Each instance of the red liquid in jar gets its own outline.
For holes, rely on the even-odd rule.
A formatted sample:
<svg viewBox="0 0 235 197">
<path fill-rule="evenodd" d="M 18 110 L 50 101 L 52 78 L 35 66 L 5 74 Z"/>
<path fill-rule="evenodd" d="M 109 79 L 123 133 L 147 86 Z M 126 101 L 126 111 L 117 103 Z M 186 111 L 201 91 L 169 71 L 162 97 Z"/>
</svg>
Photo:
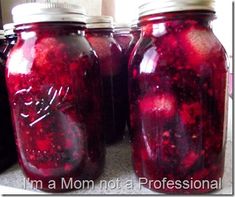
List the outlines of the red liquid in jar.
<svg viewBox="0 0 235 197">
<path fill-rule="evenodd" d="M 212 191 L 213 189 L 202 188 L 198 189 L 194 187 L 187 189 L 181 189 L 165 187 L 158 188 L 151 180 L 162 180 L 166 178 L 173 181 L 180 180 L 180 182 L 194 180 L 214 180 L 218 181 L 223 176 L 224 164 L 226 121 L 226 99 L 227 78 L 226 55 L 224 49 L 213 33 L 208 23 L 213 16 L 210 12 L 185 12 L 160 15 L 163 19 L 150 22 L 151 19 L 157 15 L 142 18 L 142 21 L 149 21 L 142 26 L 143 36 L 132 54 L 129 66 L 130 81 L 129 85 L 130 93 L 131 130 L 133 153 L 133 163 L 135 171 L 138 177 L 145 177 L 149 182 L 145 185 L 153 190 L 168 193 L 184 193 L 188 194 L 203 193 Z"/>
<path fill-rule="evenodd" d="M 127 75 L 126 69 L 122 63 L 122 52 L 120 47 L 113 38 L 113 34 L 111 29 L 88 29 L 86 35 L 87 38 L 93 48 L 96 52 L 98 56 L 100 64 L 101 75 L 102 79 L 102 98 L 103 126 L 103 130 L 105 134 L 105 139 L 107 144 L 113 144 L 123 139 L 126 121 L 127 115 Z"/>
<path fill-rule="evenodd" d="M 20 30 L 21 25 L 17 31 L 18 35 L 18 41 L 11 53 L 7 65 L 7 70 L 6 75 L 17 144 L 19 155 L 19 162 L 26 176 L 31 180 L 38 180 L 43 183 L 42 188 L 36 188 L 52 192 L 57 192 L 74 189 L 74 187 L 65 188 L 61 186 L 62 182 L 62 178 L 68 182 L 71 178 L 73 182 L 77 180 L 89 180 L 96 179 L 103 171 L 105 155 L 103 135 L 101 128 L 101 111 L 100 107 L 101 99 L 100 94 L 101 92 L 98 62 L 88 42 L 84 37 L 84 33 L 80 24 L 62 23 L 39 23 L 37 24 L 30 24 Z M 48 190 L 48 184 L 50 180 L 56 181 L 56 189 Z"/>
</svg>

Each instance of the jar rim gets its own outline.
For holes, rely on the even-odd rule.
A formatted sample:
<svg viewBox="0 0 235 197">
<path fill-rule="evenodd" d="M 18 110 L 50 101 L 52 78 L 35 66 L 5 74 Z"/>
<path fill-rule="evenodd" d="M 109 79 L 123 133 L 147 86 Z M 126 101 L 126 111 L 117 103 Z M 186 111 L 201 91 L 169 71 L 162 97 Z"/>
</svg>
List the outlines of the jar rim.
<svg viewBox="0 0 235 197">
<path fill-rule="evenodd" d="M 9 24 L 5 24 L 3 27 L 4 31 L 4 35 L 6 36 L 15 35 L 15 31 L 14 33 L 15 28 L 15 24 L 13 23 L 7 23 Z"/>
<path fill-rule="evenodd" d="M 32 23 L 43 22 L 75 22 L 86 23 L 86 19 L 85 15 L 86 13 L 84 8 L 78 5 L 76 5 L 69 3 L 37 3 L 33 2 L 35 3 L 24 3 L 16 6 L 12 9 L 13 21 L 16 25 Z"/>
<path fill-rule="evenodd" d="M 202 10 L 215 12 L 215 5 L 214 7 L 215 0 L 176 0 L 178 1 L 172 0 L 148 0 L 148 2 L 146 2 L 143 4 L 139 6 L 139 17 L 142 17 L 155 14 L 166 13 L 171 12 L 188 11 L 193 10 L 191 11 Z"/>
<path fill-rule="evenodd" d="M 114 25 L 114 29 L 115 33 L 129 33 L 131 30 L 131 24 L 127 23 L 117 23 Z"/>
<path fill-rule="evenodd" d="M 131 29 L 139 29 L 140 27 L 140 23 L 139 19 L 136 19 L 132 21 L 131 25 Z"/>
<path fill-rule="evenodd" d="M 95 29 L 99 28 L 98 29 L 102 28 L 103 29 L 107 28 L 109 29 L 113 29 L 113 17 L 111 16 L 88 16 L 87 18 L 87 22 L 86 27 L 89 29 Z"/>
</svg>

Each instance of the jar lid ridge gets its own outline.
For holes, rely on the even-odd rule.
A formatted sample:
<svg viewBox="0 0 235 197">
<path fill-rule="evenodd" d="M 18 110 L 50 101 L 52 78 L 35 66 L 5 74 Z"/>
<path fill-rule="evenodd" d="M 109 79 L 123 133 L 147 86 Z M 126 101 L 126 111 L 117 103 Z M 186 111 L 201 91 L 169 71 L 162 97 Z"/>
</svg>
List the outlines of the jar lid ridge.
<svg viewBox="0 0 235 197">
<path fill-rule="evenodd" d="M 113 17 L 109 16 L 91 16 L 87 17 L 87 25 L 86 25 L 88 29 L 103 28 L 109 28 L 113 29 Z"/>
<path fill-rule="evenodd" d="M 80 6 L 69 3 L 24 3 L 17 6 L 12 9 L 13 20 L 15 24 L 16 25 L 21 24 L 25 24 L 39 22 L 77 22 L 86 23 L 85 13 L 86 15 L 86 13 L 84 8 Z"/>
<path fill-rule="evenodd" d="M 210 11 L 215 12 L 214 3 L 215 5 L 215 0 L 148 0 L 148 1 L 139 6 L 139 17 L 147 16 L 149 15 L 162 13 L 171 12 L 195 10 L 206 10 Z"/>
</svg>

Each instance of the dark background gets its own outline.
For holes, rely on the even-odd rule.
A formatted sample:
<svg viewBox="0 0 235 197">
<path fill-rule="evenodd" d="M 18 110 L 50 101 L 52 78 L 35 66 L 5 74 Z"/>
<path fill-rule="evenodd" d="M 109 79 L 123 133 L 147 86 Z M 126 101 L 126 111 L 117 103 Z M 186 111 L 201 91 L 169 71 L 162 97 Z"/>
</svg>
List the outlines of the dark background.
<svg viewBox="0 0 235 197">
<path fill-rule="evenodd" d="M 1 0 L 0 2 L 0 29 L 2 29 L 2 19 L 1 6 Z"/>
</svg>

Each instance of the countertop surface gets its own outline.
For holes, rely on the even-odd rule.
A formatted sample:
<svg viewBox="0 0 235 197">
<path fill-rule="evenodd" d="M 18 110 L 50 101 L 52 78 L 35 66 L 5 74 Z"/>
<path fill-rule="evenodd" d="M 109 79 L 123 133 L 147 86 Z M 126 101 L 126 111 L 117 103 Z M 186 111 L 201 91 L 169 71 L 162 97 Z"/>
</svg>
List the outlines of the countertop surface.
<svg viewBox="0 0 235 197">
<path fill-rule="evenodd" d="M 108 147 L 107 151 L 106 164 L 105 170 L 103 174 L 95 183 L 94 188 L 86 188 L 81 190 L 77 190 L 67 194 L 116 194 L 151 194 L 156 195 L 160 193 L 153 192 L 140 185 L 133 171 L 131 161 L 131 155 L 129 142 L 125 141 L 121 143 L 114 146 Z M 18 189 L 23 193 L 34 192 L 41 194 L 44 193 L 32 189 L 30 184 L 28 184 L 17 164 L 11 168 L 7 171 L 0 175 L 0 186 L 6 186 Z M 223 180 L 223 189 L 219 191 L 214 192 L 214 194 L 232 194 L 232 144 L 231 139 L 227 141 L 226 153 L 225 172 Z M 1 193 L 6 194 L 15 194 L 16 190 L 12 189 L 13 190 L 7 190 L 1 190 Z"/>
</svg>

